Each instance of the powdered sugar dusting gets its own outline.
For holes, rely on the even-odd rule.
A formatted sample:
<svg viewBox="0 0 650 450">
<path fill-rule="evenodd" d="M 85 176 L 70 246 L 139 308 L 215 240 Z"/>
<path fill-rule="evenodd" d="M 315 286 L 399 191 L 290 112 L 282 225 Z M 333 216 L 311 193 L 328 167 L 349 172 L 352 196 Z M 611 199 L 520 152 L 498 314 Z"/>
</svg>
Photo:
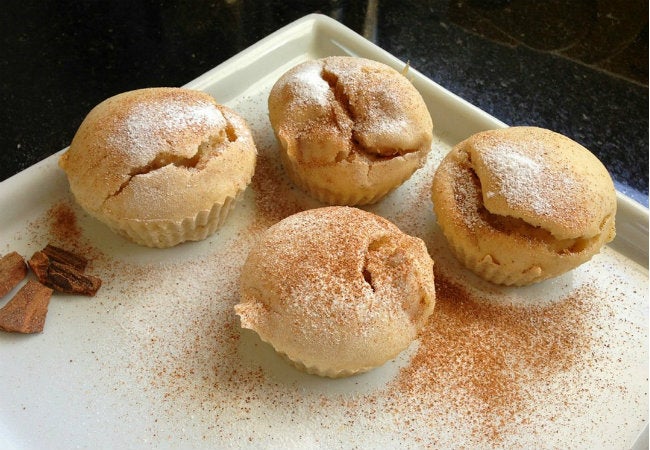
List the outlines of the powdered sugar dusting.
<svg viewBox="0 0 650 450">
<path fill-rule="evenodd" d="M 520 146 L 500 142 L 489 147 L 483 148 L 480 153 L 473 156 L 473 160 L 479 160 L 481 165 L 485 165 L 489 178 L 482 177 L 481 171 L 477 170 L 482 185 L 484 198 L 486 205 L 490 209 L 490 200 L 498 196 L 504 199 L 508 206 L 516 210 L 530 210 L 539 216 L 548 216 L 567 213 L 566 207 L 579 185 L 572 177 L 570 171 L 565 171 L 560 175 L 557 171 L 550 168 L 544 160 L 543 150 L 531 144 L 524 149 Z"/>
<path fill-rule="evenodd" d="M 372 117 L 366 122 L 364 127 L 360 127 L 362 131 L 365 128 L 368 132 L 378 136 L 384 136 L 389 137 L 397 135 L 403 135 L 410 132 L 409 128 L 413 125 L 402 115 L 388 115 L 384 110 L 378 109 L 373 109 Z"/>
<path fill-rule="evenodd" d="M 292 85 L 292 91 L 296 97 L 296 100 L 302 102 L 313 102 L 321 106 L 327 106 L 333 99 L 329 84 L 321 76 L 322 68 L 320 64 L 309 63 L 294 72 Z"/>
<path fill-rule="evenodd" d="M 379 298 L 362 277 L 363 263 L 367 249 L 374 236 L 380 236 L 390 233 L 381 223 L 366 219 L 362 220 L 354 214 L 336 215 L 356 224 L 356 234 L 351 234 L 350 229 L 324 214 L 295 214 L 272 228 L 273 234 L 267 233 L 267 238 L 261 251 L 268 265 L 263 268 L 281 277 L 277 282 L 283 299 L 299 302 L 285 305 L 290 308 L 304 309 L 303 313 L 310 313 L 317 323 L 322 322 L 319 318 L 325 315 L 343 317 L 356 317 L 349 310 L 359 308 L 359 304 L 375 304 L 376 308 L 366 308 L 371 313 L 367 317 L 384 312 L 395 305 L 401 293 L 396 291 L 392 297 L 386 298 L 378 304 Z M 331 324 L 325 323 L 321 325 L 327 328 Z M 296 247 L 296 242 L 300 242 L 300 247 Z"/>
<path fill-rule="evenodd" d="M 419 151 L 428 153 L 431 143 L 431 120 L 427 109 L 420 95 L 407 79 L 389 67 L 374 61 L 358 58 L 331 57 L 304 63 L 283 75 L 273 88 L 270 101 L 278 108 L 283 108 L 283 114 L 273 115 L 274 127 L 288 131 L 283 135 L 295 138 L 302 135 L 318 135 L 324 129 L 338 131 L 340 140 L 350 142 L 350 149 L 341 148 L 339 152 L 331 152 L 336 157 L 353 149 L 357 153 L 390 157 Z"/>
<path fill-rule="evenodd" d="M 434 287 L 430 260 L 423 243 L 403 234 L 391 224 L 376 216 L 353 208 L 331 207 L 306 211 L 287 218 L 270 228 L 252 251 L 242 270 L 242 302 L 236 308 L 244 326 L 254 330 L 291 358 L 328 373 L 363 370 L 391 358 L 410 344 L 420 326 L 431 313 Z M 247 316 L 250 310 L 256 315 L 251 321 Z"/>
<path fill-rule="evenodd" d="M 508 203 L 515 204 L 525 200 L 537 212 L 544 211 L 551 207 L 547 198 L 543 197 L 538 189 L 530 189 L 531 186 L 539 185 L 540 178 L 543 173 L 543 166 L 539 158 L 532 158 L 526 154 L 517 153 L 512 147 L 500 146 L 494 146 L 494 150 L 482 153 L 482 158 L 498 179 L 498 195 L 503 195 Z M 495 191 L 488 190 L 484 194 L 490 197 L 495 195 Z"/>
<path fill-rule="evenodd" d="M 123 133 L 112 135 L 123 150 L 135 155 L 152 157 L 162 149 L 166 148 L 172 143 L 179 138 L 179 132 L 191 132 L 199 135 L 211 129 L 223 129 L 226 125 L 226 121 L 219 109 L 211 102 L 198 99 L 189 104 L 184 97 L 169 97 L 162 99 L 151 99 L 134 104 L 125 119 L 123 127 Z M 122 139 L 126 142 L 118 142 Z"/>
</svg>

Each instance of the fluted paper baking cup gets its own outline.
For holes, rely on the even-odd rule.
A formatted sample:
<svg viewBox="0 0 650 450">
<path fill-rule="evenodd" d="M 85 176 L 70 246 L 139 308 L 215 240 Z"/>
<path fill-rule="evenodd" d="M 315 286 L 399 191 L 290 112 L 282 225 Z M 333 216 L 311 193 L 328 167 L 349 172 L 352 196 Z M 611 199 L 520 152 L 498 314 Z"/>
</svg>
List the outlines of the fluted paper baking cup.
<svg viewBox="0 0 650 450">
<path fill-rule="evenodd" d="M 412 173 L 407 174 L 401 181 L 393 186 L 387 186 L 376 187 L 372 186 L 358 187 L 356 192 L 348 193 L 343 193 L 320 186 L 310 177 L 309 171 L 302 168 L 287 157 L 284 151 L 281 151 L 281 159 L 286 172 L 293 183 L 309 195 L 323 203 L 331 205 L 350 206 L 358 206 L 376 203 L 397 187 L 412 175 Z M 346 175 L 336 173 L 340 172 L 336 166 L 327 167 L 332 170 L 332 179 Z"/>
<path fill-rule="evenodd" d="M 211 209 L 199 211 L 195 216 L 176 221 L 163 219 L 151 220 L 136 220 L 130 219 L 112 220 L 102 217 L 97 218 L 109 226 L 115 232 L 140 245 L 159 248 L 171 247 L 186 241 L 198 241 L 206 238 L 218 230 L 222 225 L 245 189 L 241 189 L 233 196 L 226 197 L 223 203 L 215 203 Z"/>
</svg>

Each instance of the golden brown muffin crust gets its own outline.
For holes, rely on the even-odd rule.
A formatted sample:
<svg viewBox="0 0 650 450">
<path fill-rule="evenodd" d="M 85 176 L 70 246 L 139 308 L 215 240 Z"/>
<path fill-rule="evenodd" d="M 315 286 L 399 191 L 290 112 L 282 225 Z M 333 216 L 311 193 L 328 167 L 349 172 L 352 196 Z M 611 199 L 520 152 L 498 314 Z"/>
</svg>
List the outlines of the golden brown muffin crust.
<svg viewBox="0 0 650 450">
<path fill-rule="evenodd" d="M 291 216 L 270 228 L 256 247 L 252 249 L 242 270 L 241 301 L 235 308 L 244 328 L 252 329 L 291 360 L 303 365 L 309 371 L 330 376 L 339 376 L 364 371 L 383 363 L 407 347 L 431 314 L 435 299 L 432 262 L 422 241 L 406 235 L 385 219 L 357 209 L 344 207 L 331 207 L 311 210 Z"/>
<path fill-rule="evenodd" d="M 242 119 L 226 107 L 218 104 L 210 95 L 201 92 L 177 88 L 151 88 L 119 94 L 102 102 L 89 113 L 76 134 L 69 149 L 61 158 L 59 164 L 65 170 L 75 197 L 91 213 L 118 219 L 154 220 L 159 219 L 182 219 L 223 200 L 227 192 L 236 192 L 250 181 L 256 153 L 250 130 Z"/>
<path fill-rule="evenodd" d="M 422 97 L 406 77 L 386 65 L 366 59 L 349 57 L 329 57 L 303 63 L 286 72 L 274 85 L 269 96 L 269 114 L 271 123 L 282 147 L 283 162 L 291 178 L 300 186 L 318 199 L 329 203 L 352 204 L 372 203 L 405 181 L 424 162 L 432 143 L 432 121 Z"/>
<path fill-rule="evenodd" d="M 586 149 L 570 139 L 550 131 L 534 127 L 512 127 L 478 133 L 460 143 L 445 157 L 436 171 L 432 187 L 432 199 L 437 220 L 453 251 L 465 265 L 483 277 L 496 283 L 522 285 L 553 277 L 577 267 L 598 252 L 603 244 L 611 241 L 615 234 L 616 196 L 612 181 L 602 163 Z"/>
</svg>

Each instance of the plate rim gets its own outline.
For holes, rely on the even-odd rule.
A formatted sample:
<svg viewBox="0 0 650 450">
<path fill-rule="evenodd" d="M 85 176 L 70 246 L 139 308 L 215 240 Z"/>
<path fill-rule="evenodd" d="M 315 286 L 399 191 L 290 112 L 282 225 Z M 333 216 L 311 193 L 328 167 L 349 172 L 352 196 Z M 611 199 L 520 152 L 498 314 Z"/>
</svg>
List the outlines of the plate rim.
<svg viewBox="0 0 650 450">
<path fill-rule="evenodd" d="M 383 61 L 388 61 L 395 65 L 404 65 L 405 63 L 344 25 L 332 18 L 318 13 L 314 13 L 305 16 L 280 28 L 274 32 L 192 80 L 183 86 L 199 89 L 204 88 L 208 80 L 214 77 L 217 73 L 223 76 L 229 71 L 233 73 L 242 68 L 237 65 L 247 58 L 260 52 L 270 51 L 278 36 L 284 36 L 292 33 L 296 36 L 303 36 L 308 34 L 314 39 L 318 38 L 317 33 L 342 36 L 348 39 L 353 36 L 360 48 L 382 55 Z M 645 239 L 645 266 L 647 270 L 648 244 L 648 208 L 617 190 L 617 203 L 620 211 L 631 217 L 639 235 Z M 49 165 L 56 166 L 56 161 L 61 153 L 65 151 L 67 147 L 0 182 L 0 201 L 4 196 L 3 192 L 17 183 L 20 185 L 31 181 L 32 172 L 41 169 L 50 170 Z M 507 125 L 450 91 L 436 83 L 413 68 L 412 72 L 419 83 L 424 83 L 445 95 L 453 96 L 453 101 L 459 101 L 484 115 L 485 119 L 507 126 Z M 647 424 L 638 439 L 643 439 L 644 434 L 647 443 Z M 0 443 L 4 441 L 4 433 L 0 431 Z M 643 441 L 638 440 L 635 449 L 640 441 L 643 446 Z M 1 422 L 0 430 L 4 430 Z M 364 40 L 357 42 L 359 37 Z"/>
</svg>

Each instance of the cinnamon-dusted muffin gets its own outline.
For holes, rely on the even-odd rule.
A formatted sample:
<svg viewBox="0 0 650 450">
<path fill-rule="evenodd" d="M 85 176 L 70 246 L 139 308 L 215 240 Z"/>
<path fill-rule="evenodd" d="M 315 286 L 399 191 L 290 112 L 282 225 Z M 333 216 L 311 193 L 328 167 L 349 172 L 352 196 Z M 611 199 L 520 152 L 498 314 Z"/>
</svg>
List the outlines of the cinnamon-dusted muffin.
<svg viewBox="0 0 650 450">
<path fill-rule="evenodd" d="M 302 63 L 285 73 L 274 85 L 268 99 L 269 115 L 271 123 L 281 147 L 280 151 L 283 164 L 289 176 L 298 186 L 322 202 L 341 205 L 357 205 L 374 203 L 408 179 L 424 162 L 432 144 L 432 119 L 420 94 L 404 75 L 381 63 L 366 59 L 351 57 L 327 57 Z"/>
<path fill-rule="evenodd" d="M 293 215 L 270 227 L 251 251 L 242 269 L 240 303 L 234 307 L 243 328 L 251 329 L 299 368 L 309 373 L 332 377 L 341 377 L 363 372 L 380 365 L 396 356 L 412 342 L 433 311 L 435 300 L 433 263 L 423 242 L 400 231 L 395 225 L 383 218 L 355 208 L 334 206 L 304 211 Z"/>
<path fill-rule="evenodd" d="M 76 201 L 89 213 L 117 232 L 140 244 L 153 247 L 169 247 L 188 240 L 201 240 L 212 233 L 222 224 L 236 199 L 250 183 L 254 170 L 257 151 L 250 131 L 244 120 L 232 110 L 219 104 L 207 93 L 182 88 L 149 88 L 122 93 L 104 101 L 91 110 L 77 131 L 68 150 L 60 158 L 59 165 L 66 173 Z"/>
<path fill-rule="evenodd" d="M 435 173 L 432 189 L 432 199 L 438 222 L 454 253 L 470 269 L 491 282 L 509 285 L 526 285 L 560 275 L 587 261 L 615 237 L 616 195 L 612 180 L 603 164 L 587 149 L 563 135 L 545 129 L 523 126 L 480 132 L 458 144 L 443 160 Z"/>
</svg>

